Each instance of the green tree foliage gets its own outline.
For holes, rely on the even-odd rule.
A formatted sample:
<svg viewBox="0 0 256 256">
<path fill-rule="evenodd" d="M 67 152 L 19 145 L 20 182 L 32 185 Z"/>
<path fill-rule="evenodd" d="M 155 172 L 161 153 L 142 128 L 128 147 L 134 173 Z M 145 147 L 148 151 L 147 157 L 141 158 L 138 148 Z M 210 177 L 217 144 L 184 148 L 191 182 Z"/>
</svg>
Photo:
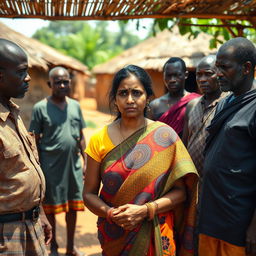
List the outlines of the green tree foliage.
<svg viewBox="0 0 256 256">
<path fill-rule="evenodd" d="M 50 46 L 57 49 L 63 53 L 79 60 L 90 68 L 94 67 L 96 65 L 104 62 L 115 56 L 124 50 L 135 45 L 140 41 L 139 37 L 129 32 L 125 22 L 118 22 L 119 28 L 119 32 L 113 32 L 109 31 L 109 23 L 106 21 L 98 21 L 93 23 L 82 21 L 55 21 L 49 23 L 48 27 L 40 28 L 32 37 Z"/>
<path fill-rule="evenodd" d="M 255 28 L 252 28 L 252 24 L 247 21 L 233 21 L 214 19 L 195 19 L 197 18 L 185 19 L 171 18 L 169 19 L 155 19 L 152 28 L 152 32 L 150 32 L 150 35 L 154 34 L 159 31 L 166 29 L 172 30 L 174 26 L 178 25 L 180 34 L 183 35 L 188 34 L 189 38 L 193 39 L 197 37 L 201 33 L 206 33 L 212 36 L 212 38 L 209 43 L 209 48 L 215 48 L 224 42 L 232 38 L 232 37 L 241 36 L 246 37 L 254 42 L 256 42 Z M 191 24 L 195 24 L 195 26 L 191 26 Z"/>
</svg>

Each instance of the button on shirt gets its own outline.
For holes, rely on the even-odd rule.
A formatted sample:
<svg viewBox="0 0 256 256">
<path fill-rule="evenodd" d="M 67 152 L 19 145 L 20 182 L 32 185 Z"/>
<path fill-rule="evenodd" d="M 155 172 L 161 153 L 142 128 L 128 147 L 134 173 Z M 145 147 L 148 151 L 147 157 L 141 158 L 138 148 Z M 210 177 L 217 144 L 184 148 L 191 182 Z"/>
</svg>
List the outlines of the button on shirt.
<svg viewBox="0 0 256 256">
<path fill-rule="evenodd" d="M 39 164 L 36 146 L 34 137 L 28 133 L 20 117 L 18 106 L 11 102 L 10 103 L 10 110 L 1 104 L 0 105 L 0 185 L 0 214 L 4 214 L 18 212 L 26 211 L 31 209 L 40 203 L 43 199 L 45 191 L 45 180 Z"/>
</svg>

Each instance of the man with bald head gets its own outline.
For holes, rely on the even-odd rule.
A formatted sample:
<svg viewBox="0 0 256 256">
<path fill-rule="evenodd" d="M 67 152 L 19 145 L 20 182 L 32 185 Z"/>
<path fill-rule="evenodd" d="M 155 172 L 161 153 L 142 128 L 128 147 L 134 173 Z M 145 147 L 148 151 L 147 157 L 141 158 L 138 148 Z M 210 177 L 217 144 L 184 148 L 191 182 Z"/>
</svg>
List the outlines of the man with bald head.
<svg viewBox="0 0 256 256">
<path fill-rule="evenodd" d="M 46 178 L 46 197 L 43 206 L 47 217 L 53 228 L 53 237 L 51 245 L 51 255 L 58 255 L 58 244 L 56 240 L 55 213 L 66 212 L 67 236 L 66 256 L 77 256 L 81 254 L 74 245 L 74 239 L 77 211 L 81 211 L 84 209 L 82 197 L 83 177 L 83 172 L 85 169 L 86 160 L 84 152 L 85 146 L 85 142 L 83 134 L 83 128 L 85 128 L 85 124 L 80 107 L 78 102 L 68 97 L 70 93 L 70 77 L 68 71 L 62 67 L 56 67 L 49 71 L 49 78 L 48 85 L 51 90 L 51 96 L 47 97 L 36 104 L 33 109 L 30 130 L 36 134 L 37 143 L 39 152 L 40 163 Z M 82 168 L 81 157 L 81 153 L 84 159 Z"/>
<path fill-rule="evenodd" d="M 41 204 L 44 198 L 45 186 L 44 176 L 40 167 L 34 137 L 27 132 L 19 114 L 19 107 L 11 101 L 11 98 L 23 98 L 29 87 L 30 77 L 28 73 L 28 62 L 26 54 L 19 46 L 12 42 L 5 39 L 0 39 L 0 184 L 0 255 L 6 256 L 11 255 L 20 256 L 27 255 L 44 256 L 48 255 L 45 244 L 49 244 L 51 237 L 51 227 L 45 216 L 42 208 L 40 213 Z"/>
<path fill-rule="evenodd" d="M 256 250 L 256 136 L 256 91 L 253 87 L 254 73 L 256 61 L 255 52 L 255 46 L 248 39 L 239 37 L 232 39 L 223 44 L 218 51 L 216 58 L 217 78 L 219 84 L 222 91 L 232 93 L 220 101 L 217 106 L 215 115 L 210 125 L 207 129 L 209 134 L 206 141 L 202 188 L 199 213 L 199 256 L 212 256 L 216 255 L 221 256 L 256 256 Z"/>
</svg>

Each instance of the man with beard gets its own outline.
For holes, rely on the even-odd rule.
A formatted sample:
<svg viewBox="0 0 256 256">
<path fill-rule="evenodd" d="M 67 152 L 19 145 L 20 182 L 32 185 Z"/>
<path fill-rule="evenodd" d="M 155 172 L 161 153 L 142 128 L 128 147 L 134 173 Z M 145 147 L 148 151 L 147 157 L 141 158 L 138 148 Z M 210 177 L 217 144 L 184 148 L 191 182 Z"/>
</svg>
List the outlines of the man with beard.
<svg viewBox="0 0 256 256">
<path fill-rule="evenodd" d="M 256 91 L 253 87 L 254 73 L 256 60 L 255 55 L 255 47 L 249 40 L 240 37 L 232 39 L 223 44 L 218 51 L 216 58 L 217 76 L 218 82 L 222 91 L 231 91 L 232 93 L 218 103 L 215 115 L 210 125 L 207 129 L 209 133 L 206 144 L 202 188 L 199 212 L 199 256 L 211 256 L 215 255 L 224 256 L 243 256 L 247 255 L 254 256 L 256 255 L 256 181 L 256 97 Z"/>
<path fill-rule="evenodd" d="M 184 117 L 187 103 L 193 99 L 201 95 L 194 93 L 190 93 L 185 90 L 185 81 L 188 76 L 188 72 L 186 68 L 185 62 L 180 58 L 176 57 L 172 57 L 165 63 L 163 68 L 164 80 L 168 92 L 164 95 L 152 101 L 149 106 L 149 117 L 153 120 L 157 120 L 165 123 L 172 127 L 179 135 L 182 135 L 184 121 Z"/>
<path fill-rule="evenodd" d="M 84 151 L 85 147 L 85 142 L 83 134 L 83 128 L 85 128 L 85 124 L 80 107 L 78 102 L 68 97 L 70 90 L 70 77 L 68 71 L 62 67 L 55 67 L 49 73 L 49 80 L 48 84 L 52 92 L 50 96 L 37 103 L 33 109 L 30 131 L 35 132 L 38 147 L 41 166 L 45 175 L 46 181 L 46 198 L 43 205 L 46 215 L 53 228 L 53 239 L 51 245 L 51 255 L 58 255 L 58 245 L 56 239 L 56 235 L 55 214 L 63 212 L 66 212 L 67 236 L 67 240 L 66 255 L 71 256 L 82 255 L 74 245 L 74 237 L 77 214 L 77 211 L 82 211 L 84 208 L 82 198 L 83 172 L 85 169 L 86 160 Z M 80 157 L 82 153 L 84 161 L 84 167 L 82 168 Z"/>
<path fill-rule="evenodd" d="M 10 255 L 21 256 L 25 255 L 44 256 L 48 255 L 45 244 L 49 244 L 52 234 L 51 227 L 45 216 L 44 212 L 41 206 L 44 197 L 45 187 L 45 182 L 43 174 L 39 164 L 35 141 L 34 137 L 28 133 L 19 114 L 19 107 L 10 100 L 12 98 L 23 98 L 29 87 L 30 77 L 28 73 L 28 61 L 26 53 L 20 47 L 14 43 L 5 39 L 0 39 L 0 185 L 0 255 L 5 256 Z"/>
</svg>

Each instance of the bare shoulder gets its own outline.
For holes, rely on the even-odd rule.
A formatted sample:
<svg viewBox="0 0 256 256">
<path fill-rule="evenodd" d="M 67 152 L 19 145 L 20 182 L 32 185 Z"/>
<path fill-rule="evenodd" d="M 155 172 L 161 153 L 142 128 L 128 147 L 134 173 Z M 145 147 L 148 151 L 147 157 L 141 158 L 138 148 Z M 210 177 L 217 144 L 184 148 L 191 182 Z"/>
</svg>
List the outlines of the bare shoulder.
<svg viewBox="0 0 256 256">
<path fill-rule="evenodd" d="M 157 98 L 150 102 L 150 106 L 153 107 L 158 107 L 164 102 L 167 100 L 168 100 L 168 94 L 166 94 L 162 96 L 158 98 Z"/>
<path fill-rule="evenodd" d="M 158 98 L 156 99 L 155 99 L 152 101 L 151 101 L 149 105 L 151 106 L 149 107 L 155 107 L 159 106 L 160 99 Z"/>
</svg>

